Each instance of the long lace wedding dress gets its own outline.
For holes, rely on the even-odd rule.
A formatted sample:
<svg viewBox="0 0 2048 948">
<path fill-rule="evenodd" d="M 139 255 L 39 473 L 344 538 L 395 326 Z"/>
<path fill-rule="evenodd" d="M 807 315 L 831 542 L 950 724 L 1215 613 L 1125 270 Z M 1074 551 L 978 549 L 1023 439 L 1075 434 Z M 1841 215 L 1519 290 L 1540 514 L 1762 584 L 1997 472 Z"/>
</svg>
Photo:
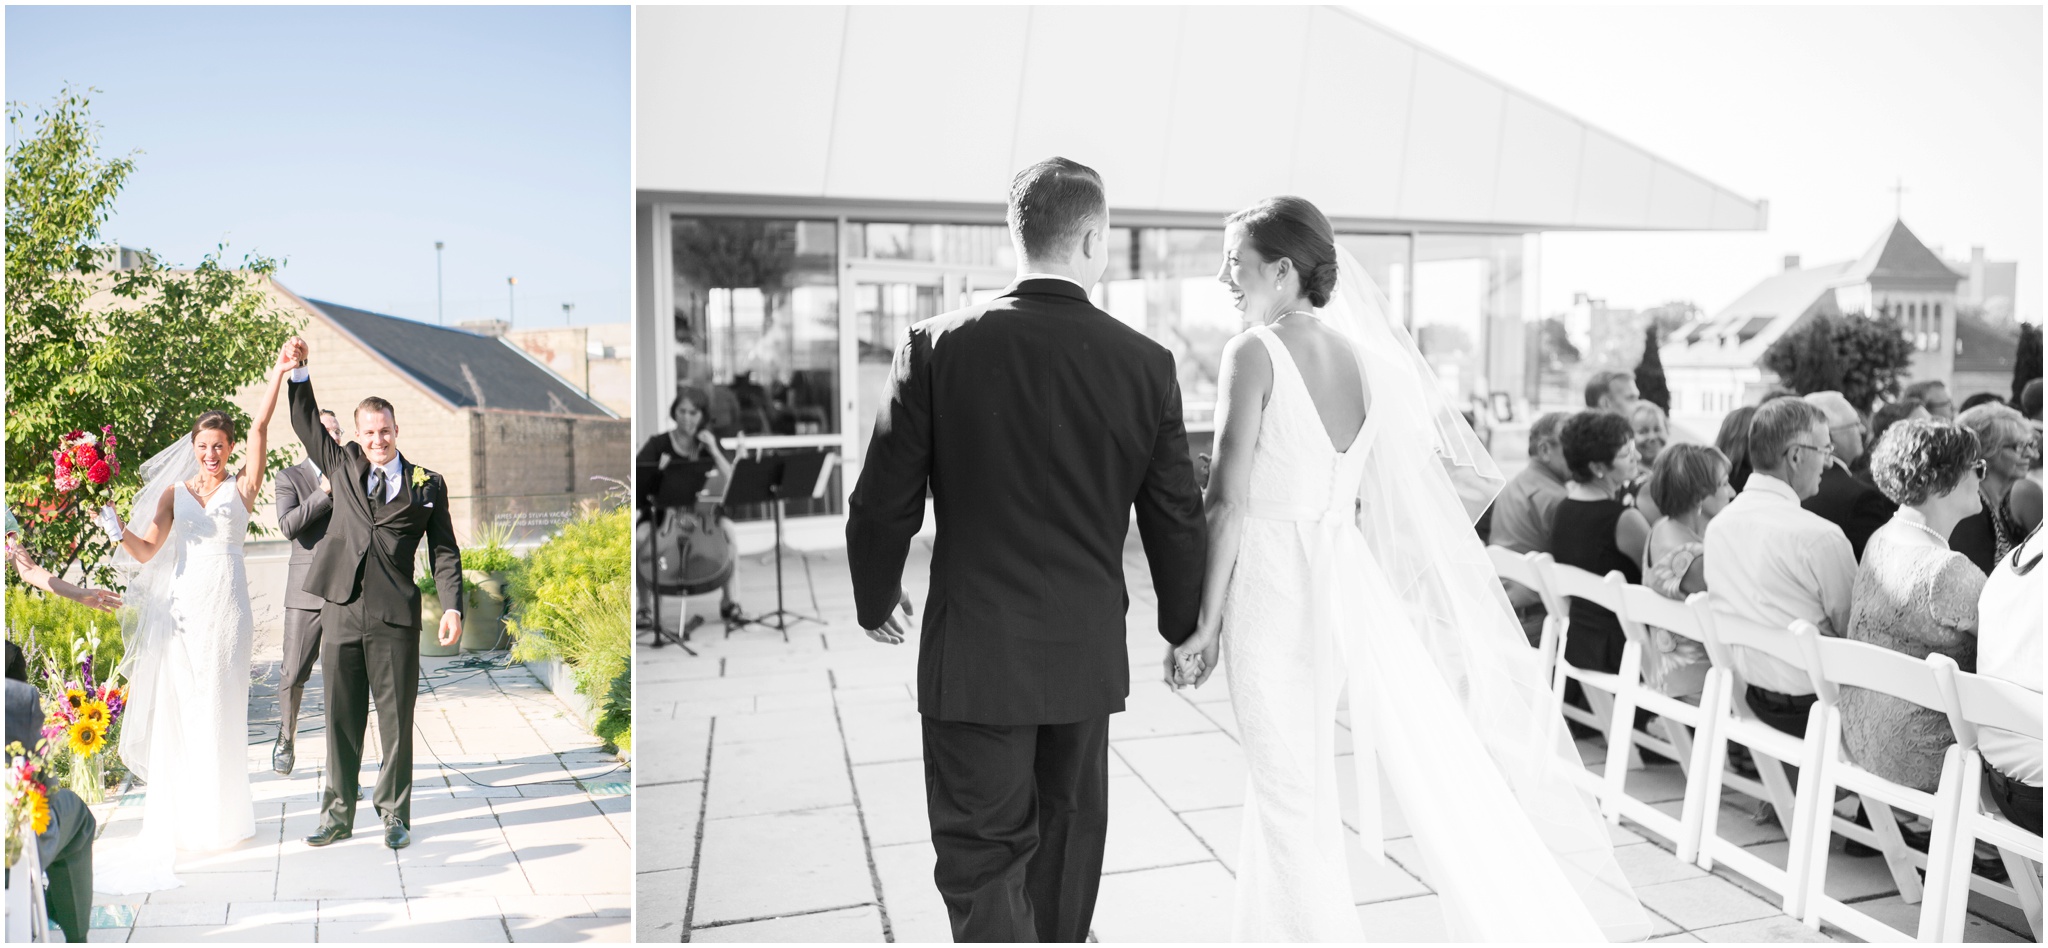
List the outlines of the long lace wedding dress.
<svg viewBox="0 0 2048 948">
<path fill-rule="evenodd" d="M 247 728 L 253 622 L 242 550 L 249 514 L 231 480 L 203 502 L 182 484 L 172 486 L 174 516 L 167 540 L 144 570 L 154 576 L 130 586 L 135 629 L 130 635 L 128 671 L 131 693 L 120 748 L 124 764 L 146 782 L 140 836 L 107 842 L 95 859 L 95 891 L 114 893 L 150 892 L 180 885 L 174 870 L 178 852 L 227 849 L 255 834 L 250 785 Z M 151 588 L 140 603 L 132 596 L 138 585 Z"/>
<path fill-rule="evenodd" d="M 1346 692 L 1358 802 L 1353 823 L 1368 859 L 1383 860 L 1380 789 L 1383 776 L 1421 855 L 1420 875 L 1437 895 L 1453 941 L 1600 941 L 1643 939 L 1649 923 L 1617 865 L 1596 805 L 1568 781 L 1578 758 L 1550 708 L 1540 669 L 1498 589 L 1448 469 L 1479 448 L 1464 428 L 1462 447 L 1428 396 L 1435 382 L 1399 327 L 1368 322 L 1363 291 L 1349 293 L 1356 316 L 1328 320 L 1351 340 L 1370 399 L 1367 418 L 1350 444 L 1334 444 L 1285 341 L 1268 326 L 1251 328 L 1270 356 L 1274 376 L 1254 448 L 1240 548 L 1222 612 L 1222 661 L 1249 768 L 1232 935 L 1247 941 L 1364 941 L 1352 893 L 1338 789 L 1338 703 Z"/>
</svg>

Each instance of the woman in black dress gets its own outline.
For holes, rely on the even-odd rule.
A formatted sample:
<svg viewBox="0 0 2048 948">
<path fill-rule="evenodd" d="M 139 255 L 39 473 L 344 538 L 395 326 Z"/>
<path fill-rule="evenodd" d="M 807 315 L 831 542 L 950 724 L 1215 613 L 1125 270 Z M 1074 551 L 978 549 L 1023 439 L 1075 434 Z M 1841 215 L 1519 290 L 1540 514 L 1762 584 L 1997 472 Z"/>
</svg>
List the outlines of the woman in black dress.
<svg viewBox="0 0 2048 948">
<path fill-rule="evenodd" d="M 1639 472 L 1639 456 L 1630 422 L 1617 414 L 1588 410 L 1569 418 L 1559 431 L 1563 453 L 1572 477 L 1565 499 L 1557 507 L 1552 528 L 1551 552 L 1557 563 L 1574 566 L 1600 577 L 1619 569 L 1630 584 L 1641 583 L 1640 556 L 1650 532 L 1647 518 L 1615 496 Z M 1578 669 L 1617 672 L 1625 640 L 1618 618 L 1606 608 L 1575 598 L 1571 601 L 1564 659 Z"/>
<path fill-rule="evenodd" d="M 681 479 L 685 485 L 680 489 L 690 500 L 678 508 L 693 506 L 713 471 L 729 481 L 733 466 L 720 449 L 717 437 L 706 423 L 710 404 L 709 394 L 695 386 L 680 386 L 669 412 L 675 427 L 648 440 L 636 457 L 637 517 L 650 529 L 664 512 L 654 502 L 670 479 Z M 730 579 L 721 590 L 720 616 L 730 621 L 741 617 L 740 607 L 732 600 Z M 733 527 L 722 511 L 718 520 L 730 543 L 733 539 Z M 643 626 L 651 621 L 651 611 L 641 617 Z M 643 606 L 651 602 L 651 591 L 643 599 Z"/>
</svg>

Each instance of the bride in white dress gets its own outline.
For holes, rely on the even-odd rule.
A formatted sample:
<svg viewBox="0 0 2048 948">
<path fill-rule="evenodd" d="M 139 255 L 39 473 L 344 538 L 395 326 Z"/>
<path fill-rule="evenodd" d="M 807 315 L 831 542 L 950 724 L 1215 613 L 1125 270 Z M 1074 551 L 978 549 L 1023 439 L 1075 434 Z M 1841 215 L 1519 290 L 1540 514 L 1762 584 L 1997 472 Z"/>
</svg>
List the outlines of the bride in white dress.
<svg viewBox="0 0 2048 948">
<path fill-rule="evenodd" d="M 104 843 L 95 861 L 95 891 L 112 893 L 146 892 L 175 887 L 177 852 L 227 849 L 254 835 L 247 729 L 253 623 L 243 558 L 243 539 L 264 478 L 268 425 L 284 379 L 295 363 L 280 358 L 247 442 L 244 469 L 231 476 L 225 466 L 236 449 L 234 422 L 225 412 L 207 411 L 196 420 L 191 433 L 144 464 L 144 482 L 125 527 L 110 507 L 101 512 L 102 526 L 121 543 L 114 565 L 126 583 L 122 624 L 126 649 L 120 671 L 128 677 L 130 694 L 118 750 L 125 765 L 144 781 L 145 800 L 140 835 Z"/>
<path fill-rule="evenodd" d="M 1338 699 L 1346 694 L 1359 805 L 1352 825 L 1369 859 L 1382 861 L 1381 772 L 1421 854 L 1420 874 L 1437 895 L 1453 941 L 1587 941 L 1643 939 L 1650 924 L 1618 867 L 1596 805 L 1568 781 L 1579 759 L 1549 704 L 1542 674 L 1471 525 L 1498 488 L 1501 476 L 1357 263 L 1337 247 L 1328 220 L 1306 200 L 1282 196 L 1230 217 L 1220 277 L 1253 324 L 1224 350 L 1216 454 L 1206 497 L 1211 533 L 1204 602 L 1195 635 L 1173 651 L 1170 681 L 1197 686 L 1218 666 L 1219 648 L 1249 768 L 1232 935 L 1246 941 L 1364 941 L 1352 893 L 1338 789 Z"/>
</svg>

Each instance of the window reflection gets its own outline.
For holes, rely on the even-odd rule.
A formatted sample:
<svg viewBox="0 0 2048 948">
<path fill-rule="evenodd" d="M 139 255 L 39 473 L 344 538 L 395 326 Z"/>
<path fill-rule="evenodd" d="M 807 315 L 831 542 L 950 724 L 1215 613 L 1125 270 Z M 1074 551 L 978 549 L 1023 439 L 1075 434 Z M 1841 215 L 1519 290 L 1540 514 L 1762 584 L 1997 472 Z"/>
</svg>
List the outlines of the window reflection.
<svg viewBox="0 0 2048 948">
<path fill-rule="evenodd" d="M 672 219 L 674 372 L 678 385 L 697 385 L 711 395 L 710 426 L 717 435 L 821 435 L 839 432 L 839 305 L 836 266 L 837 222 L 677 216 Z M 838 507 L 839 491 L 830 490 L 822 502 L 791 501 L 790 515 L 830 512 Z M 728 511 L 738 520 L 767 517 L 766 507 Z"/>
</svg>

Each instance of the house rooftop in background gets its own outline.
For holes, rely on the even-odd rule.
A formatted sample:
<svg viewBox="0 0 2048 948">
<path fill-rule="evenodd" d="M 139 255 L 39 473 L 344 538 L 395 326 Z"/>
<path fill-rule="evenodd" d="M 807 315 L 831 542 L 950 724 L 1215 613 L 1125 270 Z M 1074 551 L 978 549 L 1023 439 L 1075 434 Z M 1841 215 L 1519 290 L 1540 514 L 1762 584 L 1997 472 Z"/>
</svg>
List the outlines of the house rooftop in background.
<svg viewBox="0 0 2048 948">
<path fill-rule="evenodd" d="M 501 338 L 384 315 L 309 298 L 305 300 L 421 386 L 454 407 L 608 418 L 619 416 L 594 401 L 523 350 Z"/>
<path fill-rule="evenodd" d="M 1745 403 L 1752 403 L 1776 378 L 1761 366 L 1765 351 L 1811 316 L 1851 314 L 1890 316 L 1898 321 L 1915 348 L 1907 378 L 1949 380 L 1952 388 L 1962 384 L 1961 374 L 1987 372 L 1985 359 L 1996 361 L 1996 328 L 1982 321 L 1959 322 L 1958 303 L 1968 273 L 1944 260 L 1897 219 L 1855 260 L 1801 268 L 1798 256 L 1787 256 L 1784 271 L 1766 278 L 1721 311 L 1677 331 L 1659 352 L 1673 388 L 1673 412 L 1715 417 Z"/>
</svg>

